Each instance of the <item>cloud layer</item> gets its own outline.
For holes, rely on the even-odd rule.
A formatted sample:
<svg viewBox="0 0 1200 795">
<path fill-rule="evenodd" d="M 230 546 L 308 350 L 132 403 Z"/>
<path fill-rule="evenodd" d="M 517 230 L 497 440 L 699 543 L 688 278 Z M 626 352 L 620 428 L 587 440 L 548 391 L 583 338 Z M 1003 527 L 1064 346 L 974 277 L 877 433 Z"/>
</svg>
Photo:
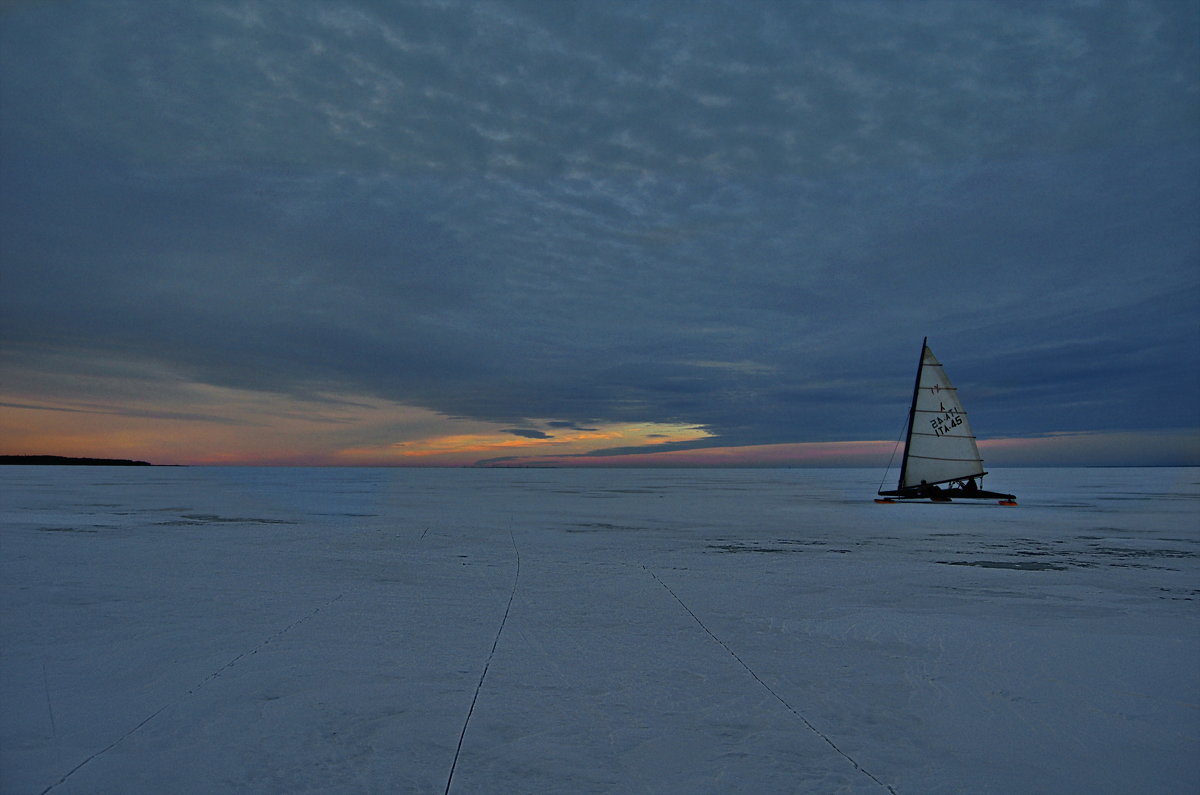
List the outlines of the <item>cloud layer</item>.
<svg viewBox="0 0 1200 795">
<path fill-rule="evenodd" d="M 0 26 L 0 220 L 4 369 L 14 399 L 68 406 L 98 399 L 61 377 L 91 367 L 116 380 L 128 368 L 170 372 L 175 380 L 310 401 L 350 394 L 489 424 L 516 441 L 602 424 L 652 423 L 709 430 L 689 445 L 738 445 L 894 437 L 921 337 L 927 334 L 991 434 L 1196 427 L 1200 292 L 1200 10 L 1177 2 L 633 2 L 171 2 L 10 3 Z"/>
</svg>

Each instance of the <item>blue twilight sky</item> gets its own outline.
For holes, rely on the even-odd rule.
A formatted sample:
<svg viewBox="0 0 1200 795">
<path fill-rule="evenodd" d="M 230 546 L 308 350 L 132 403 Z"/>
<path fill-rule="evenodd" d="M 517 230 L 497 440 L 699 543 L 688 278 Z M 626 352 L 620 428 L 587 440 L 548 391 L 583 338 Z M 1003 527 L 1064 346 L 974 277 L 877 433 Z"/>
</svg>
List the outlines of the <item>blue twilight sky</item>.
<svg viewBox="0 0 1200 795">
<path fill-rule="evenodd" d="M 537 454 L 893 440 L 900 433 L 922 336 L 948 366 L 982 439 L 1107 434 L 1127 445 L 1163 444 L 1162 461 L 1200 459 L 1200 3 L 1171 0 L 388 0 L 10 0 L 0 3 L 0 445 L 5 452 L 142 453 L 163 460 L 385 462 L 409 454 L 444 463 Z"/>
</svg>

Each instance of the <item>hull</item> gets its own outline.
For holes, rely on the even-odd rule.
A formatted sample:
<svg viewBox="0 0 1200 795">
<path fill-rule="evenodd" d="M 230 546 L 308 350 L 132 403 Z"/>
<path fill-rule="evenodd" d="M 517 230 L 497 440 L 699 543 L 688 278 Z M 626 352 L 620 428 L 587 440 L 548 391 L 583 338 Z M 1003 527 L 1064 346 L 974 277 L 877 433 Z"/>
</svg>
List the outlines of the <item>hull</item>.
<svg viewBox="0 0 1200 795">
<path fill-rule="evenodd" d="M 935 501 L 948 501 L 952 499 L 978 499 L 1015 501 L 1015 495 L 979 489 L 970 490 L 958 487 L 933 489 L 934 488 L 917 488 L 879 492 L 879 496 L 903 499 L 929 499 Z"/>
</svg>

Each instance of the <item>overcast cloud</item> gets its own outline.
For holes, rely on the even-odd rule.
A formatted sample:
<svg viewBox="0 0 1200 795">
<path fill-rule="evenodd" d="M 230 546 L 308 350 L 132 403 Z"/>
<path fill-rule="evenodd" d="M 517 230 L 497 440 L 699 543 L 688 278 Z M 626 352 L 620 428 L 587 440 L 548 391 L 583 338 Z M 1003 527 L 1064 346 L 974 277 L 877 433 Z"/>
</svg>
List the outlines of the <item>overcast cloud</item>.
<svg viewBox="0 0 1200 795">
<path fill-rule="evenodd" d="M 895 438 L 922 338 L 926 335 L 968 397 L 981 436 L 1196 428 L 1200 338 L 1200 5 L 1170 0 L 993 1 L 540 0 L 359 2 L 57 1 L 0 3 L 0 324 L 9 389 L 65 405 L 104 397 L 66 394 L 62 374 L 146 367 L 214 387 L 258 390 L 299 399 L 358 394 L 497 425 L 498 432 L 529 439 L 609 422 L 679 423 L 708 429 L 698 446 Z"/>
</svg>

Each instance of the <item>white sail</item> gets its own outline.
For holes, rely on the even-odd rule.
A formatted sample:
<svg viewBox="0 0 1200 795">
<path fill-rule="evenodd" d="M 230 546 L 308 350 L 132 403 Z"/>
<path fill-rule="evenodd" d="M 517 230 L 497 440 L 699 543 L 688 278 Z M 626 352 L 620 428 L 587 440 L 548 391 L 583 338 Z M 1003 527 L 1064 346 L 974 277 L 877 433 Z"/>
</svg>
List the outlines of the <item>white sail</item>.
<svg viewBox="0 0 1200 795">
<path fill-rule="evenodd" d="M 982 461 L 968 420 L 955 388 L 947 377 L 941 364 L 927 346 L 923 349 L 921 365 L 915 392 L 910 432 L 899 487 L 903 489 L 923 484 L 934 484 L 980 476 L 984 474 Z"/>
</svg>

